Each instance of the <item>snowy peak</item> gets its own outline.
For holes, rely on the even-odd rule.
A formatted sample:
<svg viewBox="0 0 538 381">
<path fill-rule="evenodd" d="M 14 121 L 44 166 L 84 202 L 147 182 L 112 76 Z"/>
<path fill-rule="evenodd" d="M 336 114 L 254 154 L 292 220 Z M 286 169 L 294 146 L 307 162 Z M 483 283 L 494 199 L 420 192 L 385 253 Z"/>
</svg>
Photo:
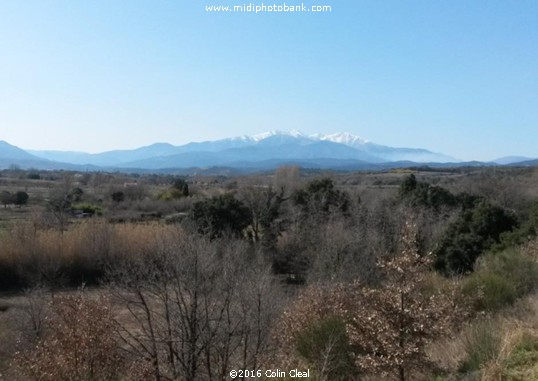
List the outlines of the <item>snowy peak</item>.
<svg viewBox="0 0 538 381">
<path fill-rule="evenodd" d="M 275 136 L 289 136 L 297 138 L 307 137 L 300 131 L 295 129 L 292 130 L 287 132 L 285 131 L 277 130 L 273 130 L 258 134 L 255 135 L 251 137 L 254 141 L 258 142 L 265 139 Z"/>
<path fill-rule="evenodd" d="M 324 140 L 333 142 L 343 144 L 350 146 L 354 146 L 361 145 L 368 143 L 369 141 L 358 136 L 351 134 L 347 132 L 341 132 L 339 133 L 330 134 L 324 135 L 318 135 L 317 138 L 319 140 Z"/>
<path fill-rule="evenodd" d="M 402 161 L 420 163 L 444 163 L 458 161 L 449 156 L 418 148 L 398 148 L 376 144 L 348 132 L 308 135 L 296 129 L 289 131 L 274 130 L 251 136 L 245 135 L 212 141 L 194 142 L 179 146 L 175 146 L 165 143 L 159 143 L 132 150 L 119 150 L 93 154 L 66 152 L 34 151 L 36 156 L 50 160 L 73 164 L 146 169 L 224 166 L 255 166 L 262 162 L 273 163 L 301 163 L 310 165 L 322 163 L 330 163 L 334 166 L 367 163 L 385 163 Z M 2 159 L 2 142 L 0 142 L 0 159 Z M 10 153 L 5 156 L 13 157 L 15 153 Z"/>
<path fill-rule="evenodd" d="M 251 142 L 255 141 L 254 136 L 242 135 L 240 136 L 230 138 L 222 139 L 226 141 L 239 142 Z"/>
<path fill-rule="evenodd" d="M 315 141 L 328 141 L 347 145 L 352 147 L 369 143 L 369 141 L 360 137 L 347 132 L 342 132 L 331 134 L 318 134 L 306 135 L 302 132 L 296 129 L 294 129 L 289 131 L 273 130 L 251 136 L 250 139 L 256 142 L 275 136 L 284 136 L 305 139 Z M 247 137 L 241 137 L 244 139 Z"/>
<path fill-rule="evenodd" d="M 273 130 L 267 132 L 252 136 L 250 141 L 257 145 L 270 145 L 275 146 L 283 144 L 289 144 L 293 142 L 300 144 L 310 144 L 324 142 L 329 143 L 333 143 L 349 147 L 354 149 L 361 153 L 370 155 L 387 162 L 396 161 L 411 161 L 423 163 L 432 162 L 455 162 L 460 161 L 452 157 L 423 149 L 409 148 L 397 148 L 376 144 L 368 140 L 348 132 L 341 132 L 330 134 L 319 134 L 306 135 L 298 130 L 285 131 L 277 130 Z"/>
</svg>

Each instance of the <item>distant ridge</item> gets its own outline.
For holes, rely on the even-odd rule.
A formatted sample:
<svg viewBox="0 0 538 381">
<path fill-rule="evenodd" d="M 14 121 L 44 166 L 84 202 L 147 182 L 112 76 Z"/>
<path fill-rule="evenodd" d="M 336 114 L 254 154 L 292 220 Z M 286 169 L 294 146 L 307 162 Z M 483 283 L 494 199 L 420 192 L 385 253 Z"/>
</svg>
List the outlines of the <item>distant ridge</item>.
<svg viewBox="0 0 538 381">
<path fill-rule="evenodd" d="M 419 148 L 402 148 L 390 147 L 373 143 L 361 137 L 345 132 L 330 134 L 321 134 L 307 135 L 297 130 L 285 131 L 274 130 L 251 136 L 241 136 L 212 141 L 194 142 L 178 146 L 165 143 L 158 143 L 132 150 L 117 150 L 94 154 L 75 152 L 43 151 L 29 151 L 35 155 L 50 160 L 67 162 L 80 165 L 90 165 L 152 169 L 177 167 L 184 168 L 193 166 L 230 165 L 240 162 L 250 164 L 269 160 L 306 160 L 319 159 L 358 160 L 373 163 L 400 161 L 427 162 L 457 162 L 458 160 L 450 156 Z"/>
<path fill-rule="evenodd" d="M 393 147 L 377 144 L 366 139 L 346 132 L 307 135 L 297 130 L 287 131 L 274 130 L 251 136 L 240 136 L 212 141 L 194 142 L 177 146 L 167 143 L 157 143 L 129 150 L 114 150 L 95 154 L 69 151 L 25 151 L 4 141 L 0 141 L 0 168 L 6 168 L 13 164 L 24 168 L 89 170 L 136 171 L 161 171 L 172 172 L 176 170 L 188 171 L 194 173 L 196 169 L 221 168 L 227 171 L 235 170 L 240 171 L 267 170 L 288 164 L 294 164 L 309 168 L 349 170 L 380 170 L 394 168 L 428 166 L 438 168 L 447 167 L 501 165 L 497 162 L 462 162 L 446 154 L 433 152 L 423 148 Z M 511 164 L 515 160 L 528 158 L 520 157 L 508 157 L 497 160 Z M 531 160 L 528 165 L 533 165 Z"/>
<path fill-rule="evenodd" d="M 493 160 L 494 163 L 504 165 L 513 164 L 517 163 L 531 161 L 536 159 L 528 157 L 520 156 L 507 156 L 505 157 L 504 157 Z"/>
<path fill-rule="evenodd" d="M 27 152 L 20 148 L 10 144 L 2 140 L 0 143 L 0 168 L 9 168 L 10 166 L 31 167 L 46 168 L 50 161 L 33 155 Z"/>
<path fill-rule="evenodd" d="M 533 160 L 529 160 L 518 162 L 507 164 L 510 166 L 538 166 L 538 159 L 531 159 Z"/>
</svg>

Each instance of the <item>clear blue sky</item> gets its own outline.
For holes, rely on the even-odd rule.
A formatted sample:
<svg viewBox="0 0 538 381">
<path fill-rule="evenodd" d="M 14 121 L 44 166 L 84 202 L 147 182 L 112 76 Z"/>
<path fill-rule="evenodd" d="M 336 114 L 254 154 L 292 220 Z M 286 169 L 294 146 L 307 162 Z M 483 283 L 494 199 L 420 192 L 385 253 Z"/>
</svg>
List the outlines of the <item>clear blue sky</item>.
<svg viewBox="0 0 538 381">
<path fill-rule="evenodd" d="M 394 146 L 421 147 L 467 159 L 491 159 L 512 154 L 538 157 L 538 0 L 394 1 L 316 0 L 315 4 L 332 6 L 331 13 L 207 13 L 204 5 L 243 5 L 249 1 L 219 0 L 55 0 L 0 0 L 0 138 L 23 148 L 77 150 L 96 152 L 117 148 L 132 148 L 157 142 L 182 143 L 257 133 L 272 129 L 299 129 L 306 133 L 348 131 L 378 143 Z M 287 0 L 288 5 L 300 4 L 295 0 Z"/>
</svg>

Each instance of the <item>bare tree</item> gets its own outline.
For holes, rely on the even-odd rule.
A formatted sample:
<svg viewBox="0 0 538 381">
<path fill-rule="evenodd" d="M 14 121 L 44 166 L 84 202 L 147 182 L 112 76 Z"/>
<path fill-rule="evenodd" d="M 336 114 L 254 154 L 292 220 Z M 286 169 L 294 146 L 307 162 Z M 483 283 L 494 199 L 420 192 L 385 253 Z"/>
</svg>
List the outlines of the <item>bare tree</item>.
<svg viewBox="0 0 538 381">
<path fill-rule="evenodd" d="M 26 290 L 25 293 L 24 303 L 22 309 L 22 318 L 19 322 L 21 325 L 20 329 L 22 332 L 25 340 L 29 342 L 35 342 L 43 337 L 44 333 L 49 306 L 50 298 L 53 294 L 49 294 L 47 289 L 39 285 L 31 289 Z"/>
<path fill-rule="evenodd" d="M 62 233 L 66 229 L 69 217 L 69 213 L 73 199 L 73 177 L 69 174 L 65 174 L 60 183 L 56 188 L 52 190 L 47 204 L 47 208 L 54 218 L 59 228 Z"/>
<path fill-rule="evenodd" d="M 280 167 L 275 171 L 274 182 L 276 188 L 279 189 L 285 188 L 287 194 L 289 194 L 295 190 L 300 186 L 300 166 L 290 165 L 292 166 L 284 166 Z"/>
<path fill-rule="evenodd" d="M 335 336 L 328 334 L 320 337 L 321 328 L 330 318 L 342 319 L 349 344 L 358 370 L 366 373 L 380 375 L 387 378 L 392 376 L 401 381 L 412 379 L 414 373 L 427 370 L 433 365 L 427 358 L 425 350 L 427 344 L 434 338 L 448 332 L 458 315 L 465 316 L 459 312 L 452 293 L 444 294 L 437 290 L 427 288 L 427 276 L 431 259 L 429 255 L 423 256 L 418 253 L 414 226 L 407 225 L 402 238 L 399 253 L 380 258 L 378 264 L 384 280 L 378 286 L 372 286 L 358 280 L 351 283 L 327 284 L 315 284 L 306 289 L 284 314 L 279 326 L 277 338 L 286 358 L 294 355 L 294 349 L 304 332 L 314 327 L 319 338 L 316 342 L 318 358 L 322 358 L 334 344 Z M 318 369 L 320 372 L 328 367 Z"/>
<path fill-rule="evenodd" d="M 276 240 L 280 232 L 281 228 L 278 220 L 280 213 L 280 206 L 285 201 L 283 188 L 278 192 L 274 190 L 271 186 L 266 187 L 258 186 L 243 187 L 239 192 L 240 198 L 249 209 L 251 217 L 251 222 L 249 228 L 249 233 L 254 242 L 262 242 L 264 246 L 272 248 L 276 244 Z"/>
<path fill-rule="evenodd" d="M 103 381 L 117 378 L 123 364 L 114 334 L 114 326 L 111 309 L 107 299 L 93 300 L 81 293 L 77 295 L 57 297 L 53 298 L 49 306 L 51 313 L 46 320 L 47 328 L 46 335 L 42 336 L 38 342 L 33 348 L 15 353 L 15 364 L 20 375 L 28 376 L 32 379 L 47 381 L 60 380 L 72 380 L 77 381 L 90 380 Z"/>
<path fill-rule="evenodd" d="M 238 366 L 251 367 L 256 365 L 267 344 L 270 320 L 278 310 L 274 304 L 278 299 L 267 296 L 276 291 L 267 272 L 262 271 L 263 266 L 256 263 L 255 257 L 243 241 L 211 241 L 203 237 L 187 235 L 178 229 L 166 237 L 161 237 L 159 245 L 147 256 L 125 265 L 121 273 L 111 274 L 116 280 L 112 289 L 117 300 L 129 311 L 127 321 L 118 321 L 121 336 L 128 350 L 137 357 L 147 359 L 151 365 L 153 380 L 224 380 L 231 369 Z"/>
</svg>

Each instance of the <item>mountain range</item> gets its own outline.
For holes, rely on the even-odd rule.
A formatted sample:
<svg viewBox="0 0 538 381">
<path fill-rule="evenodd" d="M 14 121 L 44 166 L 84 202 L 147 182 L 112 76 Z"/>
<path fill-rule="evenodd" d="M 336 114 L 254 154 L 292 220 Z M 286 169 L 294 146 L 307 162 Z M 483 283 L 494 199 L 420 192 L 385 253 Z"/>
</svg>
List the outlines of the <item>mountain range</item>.
<svg viewBox="0 0 538 381">
<path fill-rule="evenodd" d="M 275 130 L 252 136 L 242 136 L 212 141 L 194 142 L 178 146 L 166 143 L 158 143 L 130 150 L 116 150 L 93 154 L 82 152 L 24 150 L 0 140 L 0 169 L 15 165 L 25 168 L 49 169 L 124 170 L 137 170 L 152 171 L 177 169 L 223 167 L 254 170 L 269 169 L 286 164 L 295 164 L 309 168 L 370 169 L 409 166 L 420 164 L 453 165 L 469 165 L 447 155 L 420 148 L 391 147 L 378 144 L 348 133 L 306 135 L 296 130 L 287 132 Z M 493 164 L 510 164 L 533 159 L 521 157 L 506 157 Z"/>
</svg>

